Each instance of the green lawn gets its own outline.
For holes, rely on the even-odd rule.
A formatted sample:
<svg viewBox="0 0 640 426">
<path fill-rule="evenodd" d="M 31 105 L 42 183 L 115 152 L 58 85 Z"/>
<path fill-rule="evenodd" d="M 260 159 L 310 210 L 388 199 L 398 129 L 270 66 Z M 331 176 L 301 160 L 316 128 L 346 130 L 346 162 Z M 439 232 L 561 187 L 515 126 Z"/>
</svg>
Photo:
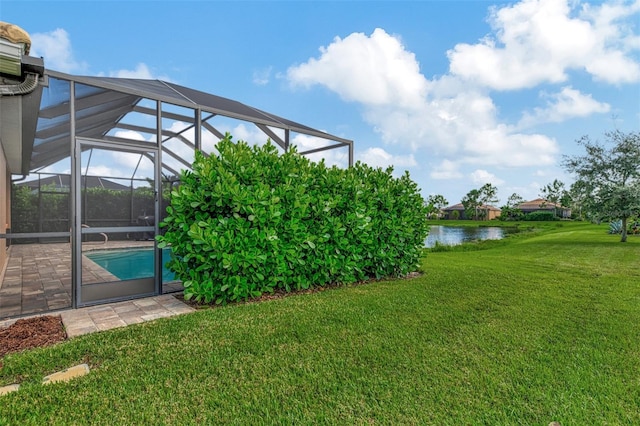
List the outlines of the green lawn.
<svg viewBox="0 0 640 426">
<path fill-rule="evenodd" d="M 631 236 L 625 245 L 606 233 L 607 226 L 566 223 L 550 225 L 547 229 L 480 246 L 481 250 L 427 253 L 423 261 L 424 275 L 415 279 L 377 282 L 255 304 L 230 306 L 81 337 L 53 347 L 4 357 L 0 385 L 23 382 L 21 390 L 0 398 L 0 424 L 221 424 L 413 424 L 420 425 L 501 424 L 546 425 L 555 420 L 565 425 L 640 424 L 640 236 Z M 92 366 L 91 374 L 68 383 L 43 386 L 38 383 L 46 375 L 84 361 Z"/>
</svg>

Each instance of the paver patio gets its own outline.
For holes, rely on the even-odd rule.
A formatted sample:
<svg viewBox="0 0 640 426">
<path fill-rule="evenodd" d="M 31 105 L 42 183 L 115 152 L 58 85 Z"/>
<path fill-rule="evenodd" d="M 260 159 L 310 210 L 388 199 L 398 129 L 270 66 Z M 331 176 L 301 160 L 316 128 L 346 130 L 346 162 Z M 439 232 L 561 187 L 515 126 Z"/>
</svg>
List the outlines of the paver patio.
<svg viewBox="0 0 640 426">
<path fill-rule="evenodd" d="M 67 334 L 69 338 L 93 332 L 102 331 L 157 319 L 193 312 L 195 310 L 170 294 L 163 295 L 76 309 L 70 309 L 46 314 L 61 315 Z M 11 325 L 17 318 L 0 320 L 0 328 Z"/>
<path fill-rule="evenodd" d="M 69 243 L 52 243 L 48 244 L 15 244 L 10 247 L 6 270 L 0 277 L 0 319 L 47 312 L 71 307 L 72 264 L 71 259 L 71 247 Z M 116 277 L 83 255 L 82 268 L 83 284 L 118 281 Z M 151 247 L 152 241 L 110 241 L 104 244 L 87 243 L 83 244 L 83 252 L 99 249 L 110 249 L 144 247 Z M 163 286 L 164 293 L 178 291 L 182 288 L 178 282 Z"/>
</svg>

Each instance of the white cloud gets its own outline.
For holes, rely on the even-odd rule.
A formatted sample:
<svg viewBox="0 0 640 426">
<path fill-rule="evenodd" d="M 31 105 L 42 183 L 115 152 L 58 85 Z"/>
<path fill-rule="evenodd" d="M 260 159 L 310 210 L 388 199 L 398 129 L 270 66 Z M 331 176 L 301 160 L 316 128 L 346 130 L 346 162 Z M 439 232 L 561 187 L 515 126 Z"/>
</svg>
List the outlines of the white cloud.
<svg viewBox="0 0 640 426">
<path fill-rule="evenodd" d="M 91 155 L 88 171 L 90 175 L 121 178 L 132 178 L 130 177 L 143 178 L 148 177 L 153 175 L 153 165 L 152 160 L 137 153 L 121 151 L 106 151 L 95 148 L 99 150 L 99 154 Z M 114 136 L 136 141 L 150 141 L 145 139 L 143 135 L 138 132 L 129 130 L 119 130 L 114 133 Z M 88 155 L 83 154 L 83 158 L 89 158 Z M 83 170 L 87 166 L 83 164 Z"/>
<path fill-rule="evenodd" d="M 494 129 L 481 132 L 478 136 L 478 143 L 471 147 L 466 147 L 466 152 L 461 161 L 468 164 L 519 167 L 555 164 L 559 149 L 556 141 L 544 135 L 535 134 L 531 135 L 515 133 L 511 134 L 506 126 L 499 125 Z"/>
<path fill-rule="evenodd" d="M 469 176 L 474 184 L 481 186 L 488 183 L 495 185 L 493 186 L 498 186 L 503 184 L 506 182 L 493 174 L 485 170 L 481 169 L 476 169 L 478 170 L 473 171 Z"/>
<path fill-rule="evenodd" d="M 270 81 L 270 79 L 273 67 L 269 66 L 269 67 L 262 69 L 253 71 L 253 83 L 259 86 L 263 86 L 268 84 Z"/>
<path fill-rule="evenodd" d="M 522 197 L 526 201 L 528 201 L 537 198 L 537 188 L 532 188 L 530 183 L 524 183 L 517 185 L 510 185 L 508 184 L 499 188 L 499 194 L 502 194 L 501 199 L 501 204 L 505 204 L 509 196 L 515 193 Z"/>
<path fill-rule="evenodd" d="M 640 37 L 634 34 L 631 26 L 625 25 L 624 20 L 640 12 L 640 0 L 629 2 L 616 2 L 606 3 L 596 6 L 585 4 L 582 12 L 582 16 L 593 23 L 594 32 L 598 35 L 600 55 L 594 56 L 592 61 L 586 65 L 586 70 L 597 78 L 610 83 L 633 82 L 640 80 L 640 62 L 632 59 L 630 53 L 640 50 Z M 638 19 L 636 16 L 635 21 L 637 26 Z"/>
<path fill-rule="evenodd" d="M 586 117 L 595 113 L 606 113 L 610 111 L 610 105 L 606 103 L 602 103 L 594 100 L 590 94 L 585 95 L 569 86 L 562 88 L 561 92 L 551 94 L 542 93 L 541 96 L 548 99 L 546 108 L 535 108 L 533 113 L 525 112 L 518 126 L 520 128 L 547 122 L 559 123 L 575 117 Z"/>
<path fill-rule="evenodd" d="M 109 71 L 109 77 L 123 78 L 140 79 L 150 79 L 152 80 L 157 79 L 170 82 L 172 81 L 170 77 L 166 75 L 157 75 L 151 70 L 147 64 L 141 62 L 136 65 L 134 69 L 130 70 L 126 69 L 122 69 L 114 71 Z"/>
<path fill-rule="evenodd" d="M 337 93 L 342 99 L 363 105 L 363 117 L 386 143 L 405 145 L 413 151 L 426 148 L 434 155 L 446 158 L 459 165 L 507 166 L 514 167 L 555 165 L 559 149 L 557 141 L 545 135 L 522 130 L 543 122 L 562 122 L 575 117 L 584 117 L 610 111 L 610 106 L 568 85 L 556 93 L 542 95 L 547 105 L 524 113 L 518 124 L 500 123 L 497 108 L 489 94 L 490 89 L 516 89 L 532 87 L 541 83 L 566 81 L 569 70 L 586 70 L 596 78 L 618 83 L 640 78 L 640 74 L 632 78 L 589 71 L 598 60 L 612 60 L 613 65 L 620 65 L 633 74 L 638 66 L 631 58 L 630 51 L 640 46 L 640 40 L 625 28 L 624 20 L 640 9 L 640 0 L 629 6 L 584 7 L 580 17 L 564 0 L 526 0 L 511 6 L 491 9 L 493 33 L 475 45 L 459 44 L 449 52 L 451 74 L 428 80 L 420 72 L 420 67 L 413 53 L 407 50 L 400 39 L 378 28 L 370 35 L 354 33 L 343 38 L 337 37 L 327 47 L 321 47 L 319 56 L 289 68 L 287 76 L 292 85 L 306 87 L 321 85 Z M 432 175 L 443 177 L 457 176 L 458 172 L 439 166 Z"/>
<path fill-rule="evenodd" d="M 31 35 L 32 45 L 30 55 L 36 57 L 42 57 L 46 68 L 67 73 L 76 73 L 85 71 L 88 67 L 86 63 L 77 60 L 74 56 L 69 35 L 64 29 L 59 28 L 47 33 L 35 33 Z"/>
<path fill-rule="evenodd" d="M 431 171 L 430 176 L 432 179 L 441 180 L 461 179 L 463 176 L 459 169 L 460 165 L 452 161 L 445 159 Z"/>
<path fill-rule="evenodd" d="M 307 62 L 288 69 L 287 76 L 292 84 L 307 87 L 317 84 L 324 85 L 341 96 L 344 100 L 353 101 L 372 106 L 394 105 L 406 108 L 411 108 L 421 105 L 427 88 L 427 81 L 420 73 L 418 64 L 413 53 L 406 50 L 399 39 L 389 35 L 379 27 L 369 36 L 362 33 L 353 33 L 343 39 L 336 37 L 329 46 L 320 48 L 320 58 L 310 58 Z"/>
<path fill-rule="evenodd" d="M 174 137 L 163 142 L 163 146 L 169 149 L 180 158 L 191 164 L 195 159 L 195 150 L 179 138 Z M 173 121 L 170 126 L 168 126 L 166 130 L 178 134 L 193 144 L 195 140 L 195 131 L 191 124 L 180 121 Z M 203 141 L 202 146 L 206 146 L 205 141 L 213 135 L 206 132 L 202 132 Z M 179 167 L 184 169 L 185 165 L 174 160 L 175 164 L 180 164 Z M 166 155 L 163 160 L 167 157 Z"/>
<path fill-rule="evenodd" d="M 109 177 L 116 178 L 125 178 L 131 176 L 126 176 L 126 173 L 123 173 L 120 169 L 107 166 L 108 165 L 91 165 L 87 168 L 83 168 L 82 173 L 91 176 Z"/>
<path fill-rule="evenodd" d="M 119 130 L 115 131 L 114 136 L 116 137 L 138 141 L 146 141 L 146 140 L 143 135 L 139 132 L 131 130 Z"/>
<path fill-rule="evenodd" d="M 143 63 L 138 63 L 136 67 L 132 70 L 123 69 L 115 71 L 111 71 L 109 74 L 110 77 L 124 78 L 147 79 L 153 79 L 154 77 L 152 73 L 147 65 Z"/>
<path fill-rule="evenodd" d="M 413 154 L 407 155 L 393 155 L 381 148 L 377 147 L 373 147 L 368 149 L 358 156 L 358 160 L 363 162 L 372 167 L 380 167 L 384 169 L 392 165 L 396 171 L 401 168 L 415 167 L 417 164 Z"/>
<path fill-rule="evenodd" d="M 134 177 L 139 178 L 153 177 L 154 166 L 151 159 L 140 154 L 115 151 L 111 155 L 115 161 L 114 163 L 121 167 L 126 167 L 126 171 L 123 177 L 130 177 L 135 172 Z"/>
<path fill-rule="evenodd" d="M 531 181 L 528 186 L 529 192 L 527 193 L 532 194 L 533 199 L 534 198 L 538 198 L 539 196 L 540 188 L 543 186 L 537 181 Z"/>
<path fill-rule="evenodd" d="M 236 142 L 241 140 L 251 145 L 256 145 L 261 146 L 265 144 L 269 138 L 262 130 L 255 126 L 248 127 L 245 123 L 241 123 L 227 130 L 233 137 Z M 284 139 L 284 131 L 277 129 L 270 129 L 278 136 L 282 139 Z M 273 145 L 277 145 L 276 141 L 272 141 Z"/>
<path fill-rule="evenodd" d="M 621 21 L 640 11 L 640 0 L 626 6 L 621 4 L 605 5 L 598 7 L 585 6 L 580 17 L 571 16 L 572 10 L 566 0 L 524 0 L 514 5 L 491 10 L 490 21 L 495 35 L 489 35 L 475 45 L 460 43 L 448 52 L 451 73 L 480 85 L 499 90 L 509 90 L 533 87 L 544 82 L 558 83 L 568 80 L 567 71 L 572 69 L 585 70 L 596 79 L 611 83 L 628 83 L 640 80 L 640 63 L 634 59 L 631 50 L 636 49 L 639 43 L 636 36 L 629 32 Z"/>
<path fill-rule="evenodd" d="M 547 164 L 553 162 L 558 149 L 555 141 L 543 135 L 517 133 L 516 127 L 503 125 L 497 122 L 497 110 L 491 98 L 454 75 L 428 81 L 421 73 L 415 56 L 404 48 L 400 40 L 381 29 L 377 29 L 369 36 L 357 32 L 343 39 L 337 38 L 327 48 L 322 48 L 320 57 L 289 69 L 288 77 L 293 85 L 310 86 L 316 84 L 323 85 L 336 92 L 344 99 L 361 103 L 364 107 L 363 117 L 381 136 L 383 142 L 402 144 L 416 150 L 426 147 L 436 154 L 455 157 L 456 161 L 472 163 L 482 162 L 512 166 Z M 448 176 L 450 172 L 435 171 L 436 175 Z"/>
<path fill-rule="evenodd" d="M 304 156 L 314 162 L 318 162 L 324 159 L 326 165 L 330 167 L 334 165 L 341 168 L 344 168 L 348 166 L 348 151 L 347 147 L 341 147 L 343 148 L 331 149 L 322 151 L 315 153 L 307 154 Z M 327 146 L 328 144 L 327 140 L 311 136 L 300 134 L 295 134 L 291 141 L 291 144 L 296 146 L 298 152 L 303 152 L 306 150 Z"/>
</svg>

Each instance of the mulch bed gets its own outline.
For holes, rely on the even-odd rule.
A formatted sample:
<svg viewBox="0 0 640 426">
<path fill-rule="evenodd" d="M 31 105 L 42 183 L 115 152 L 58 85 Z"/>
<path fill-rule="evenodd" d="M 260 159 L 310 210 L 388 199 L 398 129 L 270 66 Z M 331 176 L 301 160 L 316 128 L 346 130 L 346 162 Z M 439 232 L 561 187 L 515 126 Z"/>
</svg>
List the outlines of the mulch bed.
<svg viewBox="0 0 640 426">
<path fill-rule="evenodd" d="M 10 326 L 0 329 L 0 358 L 7 354 L 21 351 L 38 347 L 49 346 L 67 339 L 67 335 L 63 325 L 62 318 L 59 316 L 43 316 L 21 319 L 18 320 Z"/>
</svg>

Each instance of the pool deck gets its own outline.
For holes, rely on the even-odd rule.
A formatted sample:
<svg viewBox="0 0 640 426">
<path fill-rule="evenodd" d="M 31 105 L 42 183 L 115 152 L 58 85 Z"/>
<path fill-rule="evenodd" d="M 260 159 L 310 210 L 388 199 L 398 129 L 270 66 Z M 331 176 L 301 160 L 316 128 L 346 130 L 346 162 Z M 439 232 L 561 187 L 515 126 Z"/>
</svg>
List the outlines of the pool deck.
<svg viewBox="0 0 640 426">
<path fill-rule="evenodd" d="M 48 312 L 42 315 L 60 315 L 69 338 L 98 331 L 102 331 L 173 316 L 192 312 L 195 310 L 168 293 L 163 295 L 114 303 L 76 309 L 70 309 L 54 312 Z M 9 326 L 20 318 L 14 318 L 6 320 L 0 320 L 0 328 Z"/>
<path fill-rule="evenodd" d="M 50 244 L 15 244 L 9 247 L 6 269 L 0 275 L 0 321 L 6 318 L 51 312 L 71 308 L 71 288 L 72 282 L 71 263 L 71 247 L 69 243 L 54 243 Z M 97 283 L 117 280 L 112 274 L 83 256 L 82 269 L 83 284 Z M 83 252 L 95 250 L 151 247 L 153 241 L 110 241 L 106 243 L 83 243 Z M 163 287 L 164 293 L 180 290 L 180 284 L 170 284 Z"/>
</svg>

